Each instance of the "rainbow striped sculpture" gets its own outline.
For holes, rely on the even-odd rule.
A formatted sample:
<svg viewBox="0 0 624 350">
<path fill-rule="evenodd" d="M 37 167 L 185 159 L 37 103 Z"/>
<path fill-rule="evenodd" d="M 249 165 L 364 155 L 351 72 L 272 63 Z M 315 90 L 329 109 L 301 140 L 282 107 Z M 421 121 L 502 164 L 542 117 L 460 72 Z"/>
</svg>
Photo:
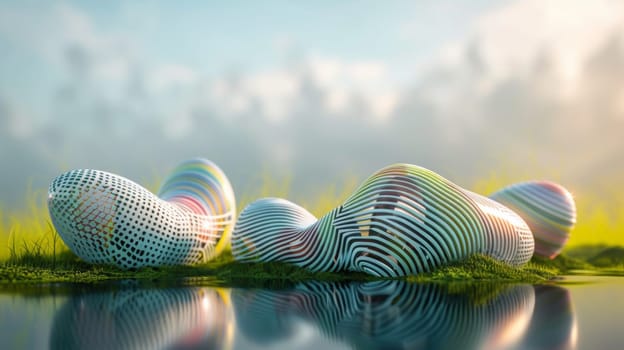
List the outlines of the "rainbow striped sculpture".
<svg viewBox="0 0 624 350">
<path fill-rule="evenodd" d="M 212 162 L 201 159 L 193 159 L 179 165 L 172 173 L 162 186 L 157 196 L 138 184 L 123 177 L 102 171 L 87 169 L 71 170 L 54 179 L 49 189 L 48 206 L 52 221 L 60 236 L 70 249 L 82 259 L 91 263 L 115 265 L 125 269 L 152 266 L 191 264 L 208 260 L 219 254 L 228 242 L 235 218 L 235 200 L 233 191 L 225 174 Z"/>
<path fill-rule="evenodd" d="M 521 216 L 529 226 L 534 236 L 535 242 L 535 255 L 552 259 L 558 255 L 570 237 L 570 233 L 576 221 L 576 207 L 571 193 L 561 186 L 552 182 L 542 181 L 532 181 L 512 185 L 492 194 L 490 198 L 508 207 Z"/>
<path fill-rule="evenodd" d="M 500 203 L 463 189 L 430 170 L 408 164 L 397 164 L 382 169 L 371 176 L 340 206 L 334 209 L 318 220 L 303 208 L 286 200 L 273 198 L 261 199 L 247 206 L 239 216 L 232 237 L 232 251 L 236 260 L 243 262 L 257 262 L 278 261 L 292 264 L 315 271 L 357 271 L 385 277 L 405 276 L 429 271 L 439 266 L 466 258 L 474 253 L 482 253 L 515 266 L 526 264 L 534 253 L 534 241 L 529 227 L 520 216 Z"/>
</svg>

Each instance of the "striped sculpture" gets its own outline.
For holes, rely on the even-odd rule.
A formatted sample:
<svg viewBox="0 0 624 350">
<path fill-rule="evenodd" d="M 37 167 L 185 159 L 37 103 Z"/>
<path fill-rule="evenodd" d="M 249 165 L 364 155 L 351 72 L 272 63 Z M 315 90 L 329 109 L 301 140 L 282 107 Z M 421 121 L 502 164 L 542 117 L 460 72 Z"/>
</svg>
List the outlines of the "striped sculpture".
<svg viewBox="0 0 624 350">
<path fill-rule="evenodd" d="M 463 189 L 430 170 L 407 164 L 396 164 L 380 170 L 367 179 L 345 203 L 318 219 L 301 207 L 284 199 L 269 198 L 259 200 L 247 206 L 239 216 L 232 237 L 232 251 L 236 260 L 243 262 L 257 262 L 278 261 L 292 264 L 315 271 L 358 271 L 385 277 L 405 276 L 429 271 L 439 266 L 466 258 L 474 253 L 482 253 L 515 266 L 525 264 L 533 256 L 534 242 L 530 229 L 522 218 L 500 203 Z"/>
<path fill-rule="evenodd" d="M 490 198 L 508 207 L 521 216 L 529 226 L 534 236 L 535 242 L 535 255 L 552 259 L 558 255 L 570 237 L 570 233 L 576 221 L 576 212 L 575 203 L 570 192 L 558 184 L 545 181 L 531 181 L 512 185 L 492 194 Z"/>
<path fill-rule="evenodd" d="M 152 266 L 190 264 L 209 260 L 220 253 L 228 242 L 235 216 L 235 200 L 233 191 L 225 174 L 212 162 L 201 159 L 193 159 L 179 165 L 164 182 L 157 196 L 141 186 L 123 177 L 102 171 L 87 169 L 71 170 L 54 179 L 49 189 L 48 206 L 52 221 L 61 238 L 74 253 L 87 262 L 102 264 L 111 264 L 125 269 Z"/>
</svg>

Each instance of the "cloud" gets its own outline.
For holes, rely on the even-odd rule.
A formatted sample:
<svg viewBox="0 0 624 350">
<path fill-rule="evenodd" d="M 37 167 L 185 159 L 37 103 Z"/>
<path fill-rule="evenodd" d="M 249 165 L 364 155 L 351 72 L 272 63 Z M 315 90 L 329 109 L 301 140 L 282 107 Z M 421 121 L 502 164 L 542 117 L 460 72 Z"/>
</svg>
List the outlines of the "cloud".
<svg viewBox="0 0 624 350">
<path fill-rule="evenodd" d="M 154 89 L 153 93 L 161 93 L 166 92 L 167 89 L 175 88 L 177 86 L 183 86 L 195 84 L 199 78 L 199 74 L 192 69 L 183 65 L 177 64 L 165 64 L 155 67 L 149 76 L 150 82 L 147 84 Z"/>
<path fill-rule="evenodd" d="M 5 100 L 0 106 L 0 132 L 4 132 L 2 162 L 34 165 L 11 167 L 12 180 L 1 183 L 5 201 L 18 199 L 25 174 L 36 174 L 42 187 L 63 168 L 92 167 L 117 172 L 140 181 L 163 171 L 184 158 L 201 155 L 220 163 L 239 190 L 267 167 L 276 175 L 294 174 L 295 192 L 308 193 L 353 173 L 362 178 L 378 168 L 398 161 L 425 165 L 465 185 L 495 169 L 541 167 L 562 172 L 561 180 L 577 186 L 593 186 L 602 175 L 595 176 L 597 166 L 606 174 L 624 174 L 624 164 L 619 158 L 624 150 L 618 131 L 624 128 L 624 41 L 620 3 L 602 2 L 595 6 L 568 2 L 560 6 L 541 8 L 536 1 L 517 1 L 488 12 L 478 19 L 471 31 L 432 56 L 430 62 L 409 72 L 396 72 L 391 65 L 381 60 L 339 58 L 329 54 L 307 53 L 285 63 L 251 69 L 237 68 L 206 77 L 200 69 L 175 62 L 160 62 L 142 54 L 140 44 L 96 30 L 88 15 L 64 4 L 42 12 L 20 10 L 0 11 L 0 35 L 13 39 L 17 45 L 45 58 L 50 66 L 65 67 L 45 116 L 34 116 L 15 108 L 25 102 Z M 397 75 L 417 77 L 405 84 L 392 79 Z M 287 43 L 276 46 L 283 51 L 293 46 Z M 43 24 L 39 27 L 27 25 L 36 20 Z M 548 171 L 531 173 L 540 176 Z"/>
<path fill-rule="evenodd" d="M 560 80 L 560 91 L 569 92 L 577 86 L 585 64 L 588 58 L 607 43 L 612 33 L 624 31 L 624 3 L 618 1 L 604 0 L 592 2 L 559 0 L 545 2 L 537 0 L 513 1 L 512 3 L 484 14 L 476 23 L 464 40 L 447 45 L 445 50 L 444 61 L 464 62 L 466 43 L 478 44 L 479 59 L 487 70 L 483 71 L 482 80 L 488 80 L 487 85 L 492 86 L 504 79 L 521 74 L 530 74 L 537 60 L 541 57 L 548 56 L 550 67 Z"/>
</svg>

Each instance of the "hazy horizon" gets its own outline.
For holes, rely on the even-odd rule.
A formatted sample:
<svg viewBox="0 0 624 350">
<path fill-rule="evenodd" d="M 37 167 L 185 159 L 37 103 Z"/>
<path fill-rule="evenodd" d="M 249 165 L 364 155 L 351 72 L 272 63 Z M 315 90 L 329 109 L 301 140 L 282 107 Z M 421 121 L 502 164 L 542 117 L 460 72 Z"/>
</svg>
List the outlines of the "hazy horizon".
<svg viewBox="0 0 624 350">
<path fill-rule="evenodd" d="M 0 145 L 3 174 L 0 183 L 0 202 L 5 207 L 21 206 L 29 181 L 35 189 L 45 188 L 54 176 L 73 168 L 94 168 L 113 172 L 140 182 L 162 178 L 176 163 L 197 155 L 213 160 L 224 169 L 239 196 L 262 174 L 291 179 L 293 193 L 303 195 L 353 177 L 362 180 L 379 168 L 399 161 L 425 166 L 466 187 L 497 172 L 516 179 L 553 178 L 571 189 L 623 202 L 622 191 L 611 190 L 624 173 L 624 84 L 624 2 L 540 1 L 510 1 L 340 2 L 291 3 L 287 2 L 204 4 L 139 3 L 70 1 L 65 2 L 5 1 L 0 3 Z"/>
</svg>

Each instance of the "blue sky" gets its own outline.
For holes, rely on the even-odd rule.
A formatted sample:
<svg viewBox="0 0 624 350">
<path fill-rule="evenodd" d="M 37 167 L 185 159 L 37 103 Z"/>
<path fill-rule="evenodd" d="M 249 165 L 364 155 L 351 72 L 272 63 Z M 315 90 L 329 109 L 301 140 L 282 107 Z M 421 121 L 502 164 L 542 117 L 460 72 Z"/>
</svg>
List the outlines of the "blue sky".
<svg viewBox="0 0 624 350">
<path fill-rule="evenodd" d="M 0 157 L 4 170 L 0 188 L 0 202 L 19 203 L 30 180 L 35 188 L 45 188 L 53 176 L 72 168 L 90 167 L 117 172 L 137 181 L 154 180 L 186 157 L 205 156 L 223 166 L 239 195 L 264 172 L 293 178 L 294 192 L 309 193 L 353 175 L 361 180 L 380 167 L 399 161 L 424 165 L 465 186 L 501 170 L 523 177 L 553 177 L 574 189 L 602 190 L 604 184 L 624 174 L 623 145 L 618 132 L 624 125 L 624 10 L 620 1 L 399 1 L 382 3 L 373 1 L 255 2 L 0 1 Z"/>
<path fill-rule="evenodd" d="M 207 74 L 214 74 L 233 65 L 241 65 L 253 69 L 274 64 L 280 53 L 276 48 L 282 41 L 288 41 L 304 50 L 333 54 L 345 59 L 360 59 L 364 57 L 381 60 L 404 66 L 426 57 L 444 41 L 455 37 L 467 28 L 471 19 L 482 9 L 492 5 L 493 1 L 460 2 L 448 1 L 399 1 L 384 4 L 374 1 L 321 1 L 302 3 L 287 1 L 249 2 L 236 1 L 221 3 L 192 2 L 176 3 L 163 1 L 155 3 L 78 3 L 78 7 L 93 15 L 95 25 L 99 28 L 128 35 L 142 46 L 149 55 L 159 60 L 176 62 L 198 68 Z"/>
<path fill-rule="evenodd" d="M 192 68 L 207 76 L 213 76 L 232 69 L 258 70 L 289 60 L 291 56 L 312 54 L 327 55 L 347 60 L 378 60 L 392 66 L 391 78 L 401 82 L 410 78 L 415 67 L 432 56 L 443 44 L 467 31 L 472 21 L 484 10 L 502 4 L 494 1 L 457 2 L 453 1 L 399 1 L 387 4 L 371 1 L 367 2 L 347 1 L 343 2 L 327 1 L 296 3 L 285 1 L 253 2 L 158 2 L 80 1 L 76 2 L 6 1 L 2 6 L 33 20 L 28 25 L 37 25 L 38 20 L 55 21 L 48 14 L 62 8 L 82 16 L 98 34 L 117 37 L 134 51 L 138 51 L 147 64 L 173 63 Z M 19 42 L 25 39 L 17 33 L 6 33 L 0 39 L 0 48 L 8 54 L 2 60 L 2 89 L 5 94 L 45 96 L 63 76 L 62 67 L 51 65 L 24 43 Z M 44 33 L 36 33 L 40 40 L 45 41 Z"/>
</svg>

